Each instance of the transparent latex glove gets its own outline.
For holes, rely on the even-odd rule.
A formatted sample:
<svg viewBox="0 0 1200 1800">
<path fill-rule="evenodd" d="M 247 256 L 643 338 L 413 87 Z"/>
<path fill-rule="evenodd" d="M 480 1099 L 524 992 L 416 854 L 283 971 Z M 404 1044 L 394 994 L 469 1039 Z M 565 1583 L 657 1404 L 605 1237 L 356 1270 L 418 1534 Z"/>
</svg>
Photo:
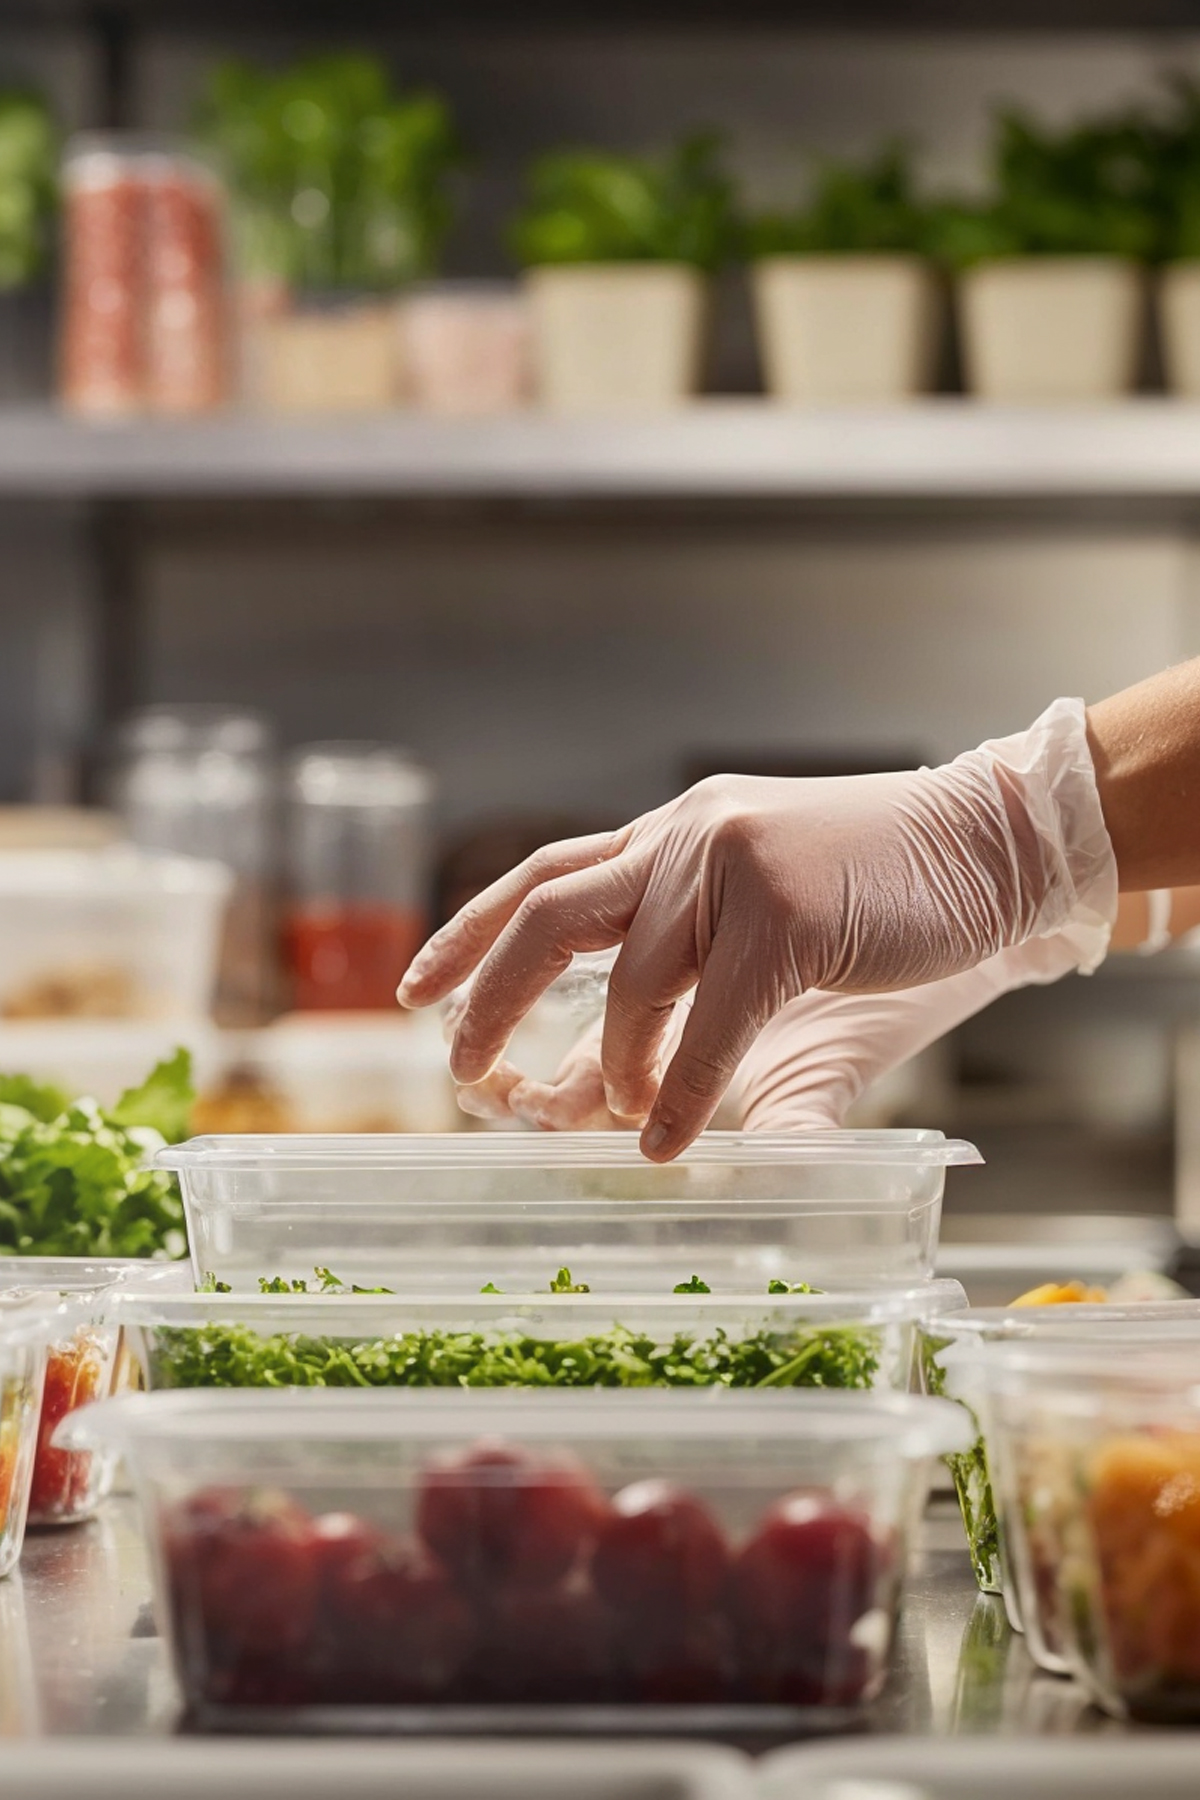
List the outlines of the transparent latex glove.
<svg viewBox="0 0 1200 1800">
<path fill-rule="evenodd" d="M 921 987 L 876 995 L 806 994 L 788 1003 L 764 1028 L 733 1077 L 726 1100 L 744 1129 L 755 1131 L 840 1128 L 852 1103 L 877 1079 L 915 1055 L 1008 992 L 1029 985 L 1051 983 L 1080 967 L 1079 947 L 1069 934 L 1061 934 L 1008 948 L 967 971 Z"/>
<path fill-rule="evenodd" d="M 1027 731 L 967 753 L 946 766 L 900 774 L 817 780 L 721 777 L 704 783 L 619 831 L 548 846 L 479 896 L 433 938 L 409 968 L 398 994 L 403 1005 L 430 1005 L 478 970 L 451 1049 L 451 1072 L 459 1083 L 477 1084 L 497 1065 L 514 1027 L 576 953 L 622 945 L 609 984 L 601 1059 L 609 1107 L 623 1118 L 647 1117 L 641 1148 L 654 1161 L 675 1157 L 709 1121 L 735 1069 L 762 1028 L 788 1001 L 811 989 L 864 993 L 917 986 L 973 967 L 1008 946 L 1064 929 L 1075 935 L 1083 966 L 1103 956 L 1116 903 L 1116 868 L 1099 801 L 1081 701 L 1060 700 Z M 662 1042 L 676 1002 L 694 986 L 697 992 L 679 1045 L 659 1082 Z"/>
</svg>

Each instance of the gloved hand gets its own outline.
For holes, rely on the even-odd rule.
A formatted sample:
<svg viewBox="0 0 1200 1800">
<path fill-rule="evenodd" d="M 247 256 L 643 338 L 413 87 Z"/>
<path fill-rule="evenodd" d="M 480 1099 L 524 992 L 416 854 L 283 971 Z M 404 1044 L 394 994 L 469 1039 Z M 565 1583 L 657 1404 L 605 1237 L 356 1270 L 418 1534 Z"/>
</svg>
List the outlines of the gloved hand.
<svg viewBox="0 0 1200 1800">
<path fill-rule="evenodd" d="M 970 970 L 918 988 L 874 995 L 806 994 L 786 1005 L 764 1028 L 732 1078 L 726 1100 L 742 1127 L 753 1132 L 840 1128 L 851 1105 L 874 1081 L 920 1052 L 1006 993 L 1025 986 L 1051 983 L 1079 967 L 1079 947 L 1067 933 L 1008 948 Z"/>
<path fill-rule="evenodd" d="M 458 1082 L 478 1083 L 495 1067 L 515 1026 L 575 953 L 623 944 L 609 983 L 601 1062 L 609 1107 L 624 1119 L 648 1116 L 641 1147 L 652 1160 L 669 1161 L 703 1129 L 752 1040 L 788 1001 L 814 988 L 860 994 L 912 987 L 963 971 L 1028 938 L 1068 930 L 1086 967 L 1102 957 L 1116 904 L 1116 866 L 1098 798 L 1082 702 L 1057 701 L 1028 731 L 968 753 L 935 770 L 831 780 L 716 778 L 617 832 L 549 846 L 477 898 L 428 943 L 398 990 L 402 1004 L 417 1006 L 440 1000 L 482 963 L 451 1047 L 451 1070 Z M 663 1038 L 677 1000 L 695 986 L 693 1009 L 660 1086 L 658 1071 Z"/>
</svg>

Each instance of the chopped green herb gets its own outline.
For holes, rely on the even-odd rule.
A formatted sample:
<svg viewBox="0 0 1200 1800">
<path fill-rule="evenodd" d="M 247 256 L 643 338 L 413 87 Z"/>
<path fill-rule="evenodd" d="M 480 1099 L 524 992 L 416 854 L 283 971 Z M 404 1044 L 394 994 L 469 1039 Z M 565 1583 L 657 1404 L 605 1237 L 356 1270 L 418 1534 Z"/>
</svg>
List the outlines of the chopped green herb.
<svg viewBox="0 0 1200 1800">
<path fill-rule="evenodd" d="M 500 1289 L 494 1283 L 489 1281 L 480 1289 L 480 1293 L 484 1295 L 499 1295 L 504 1291 Z"/>
<path fill-rule="evenodd" d="M 768 1284 L 767 1293 L 772 1296 L 805 1295 L 819 1294 L 822 1290 L 814 1289 L 810 1284 L 802 1282 L 789 1282 L 774 1277 Z"/>
<path fill-rule="evenodd" d="M 706 1295 L 711 1293 L 711 1288 L 697 1275 L 693 1275 L 688 1281 L 677 1284 L 672 1291 L 676 1294 L 702 1294 Z"/>
<path fill-rule="evenodd" d="M 563 1266 L 551 1281 L 549 1291 L 553 1293 L 566 1294 L 585 1294 L 590 1292 L 589 1285 L 573 1282 L 570 1270 Z"/>
</svg>

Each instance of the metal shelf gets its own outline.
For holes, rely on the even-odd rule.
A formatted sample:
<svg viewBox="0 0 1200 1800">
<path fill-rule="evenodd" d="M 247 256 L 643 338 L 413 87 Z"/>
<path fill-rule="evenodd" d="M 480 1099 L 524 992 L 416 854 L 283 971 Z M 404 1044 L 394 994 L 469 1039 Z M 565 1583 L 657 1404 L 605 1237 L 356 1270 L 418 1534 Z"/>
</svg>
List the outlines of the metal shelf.
<svg viewBox="0 0 1200 1800">
<path fill-rule="evenodd" d="M 445 421 L 404 413 L 338 420 L 228 416 L 202 422 L 81 423 L 47 408 L 0 410 L 0 497 L 120 499 L 324 496 L 468 496 L 520 498 L 769 498 L 799 501 L 1008 501 L 1059 504 L 1068 500 L 1200 502 L 1200 406 L 1156 398 L 1099 408 L 1006 409 L 951 398 L 886 409 L 792 411 L 760 400 L 717 400 L 654 415 L 579 418 L 527 413 L 485 420 Z"/>
</svg>

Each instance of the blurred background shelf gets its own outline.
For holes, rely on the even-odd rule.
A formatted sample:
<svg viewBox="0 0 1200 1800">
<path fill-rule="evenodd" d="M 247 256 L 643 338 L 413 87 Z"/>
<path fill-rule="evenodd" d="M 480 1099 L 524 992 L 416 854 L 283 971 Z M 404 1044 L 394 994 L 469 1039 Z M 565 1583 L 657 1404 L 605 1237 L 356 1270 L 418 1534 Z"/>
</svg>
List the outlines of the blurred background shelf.
<svg viewBox="0 0 1200 1800">
<path fill-rule="evenodd" d="M 446 422 L 402 413 L 334 419 L 229 416 L 202 421 L 83 424 L 44 406 L 0 411 L 0 497 L 141 498 L 274 496 L 715 497 L 845 501 L 995 500 L 1053 504 L 1072 500 L 1189 502 L 1200 499 L 1200 406 L 1153 398 L 1105 408 L 1009 409 L 946 398 L 884 410 L 789 410 L 758 400 L 715 399 L 659 414 L 575 417 L 531 413 Z"/>
</svg>

